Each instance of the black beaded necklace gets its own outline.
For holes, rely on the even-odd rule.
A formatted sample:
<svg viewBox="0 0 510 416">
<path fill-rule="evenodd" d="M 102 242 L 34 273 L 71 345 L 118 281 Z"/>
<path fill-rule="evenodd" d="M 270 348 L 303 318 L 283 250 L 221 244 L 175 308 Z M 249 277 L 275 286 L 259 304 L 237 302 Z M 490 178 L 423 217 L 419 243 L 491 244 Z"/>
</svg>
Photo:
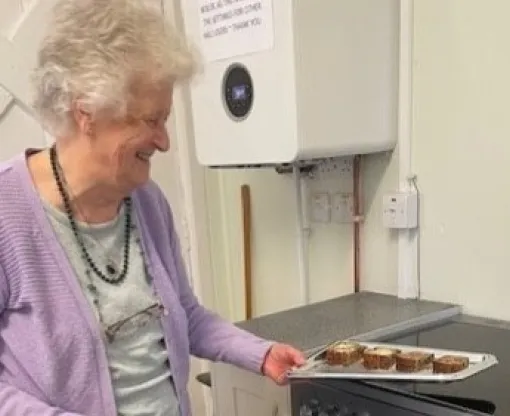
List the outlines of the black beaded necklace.
<svg viewBox="0 0 510 416">
<path fill-rule="evenodd" d="M 107 277 L 96 265 L 90 256 L 80 235 L 72 210 L 69 196 L 65 188 L 59 172 L 59 166 L 55 144 L 50 149 L 50 161 L 53 174 L 55 180 L 60 194 L 63 201 L 65 210 L 71 227 L 82 253 L 82 257 L 88 264 L 94 273 L 105 282 L 116 285 L 121 283 L 125 280 L 129 266 L 129 253 L 132 224 L 131 217 L 131 198 L 128 197 L 123 200 L 126 208 L 125 237 L 124 250 L 123 254 L 124 262 L 121 272 L 119 274 L 115 266 L 110 263 L 106 266 Z"/>
</svg>

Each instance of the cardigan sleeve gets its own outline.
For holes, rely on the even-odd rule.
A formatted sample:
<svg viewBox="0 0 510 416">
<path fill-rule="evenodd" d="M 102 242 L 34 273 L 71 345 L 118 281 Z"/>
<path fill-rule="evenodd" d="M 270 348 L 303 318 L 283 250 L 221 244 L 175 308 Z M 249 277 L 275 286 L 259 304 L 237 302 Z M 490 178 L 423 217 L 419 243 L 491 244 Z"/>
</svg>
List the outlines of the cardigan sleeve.
<svg viewBox="0 0 510 416">
<path fill-rule="evenodd" d="M 11 385 L 0 381 L 0 415 L 47 416 L 81 416 L 79 414 L 65 411 L 51 406 L 47 404 Z M 0 316 L 3 314 L 9 303 L 10 292 L 8 283 L 1 265 L 0 266 Z M 2 380 L 2 372 L 3 370 L 1 352 L 0 354 L 0 380 Z M 0 332 L 0 351 L 3 351 L 3 341 L 1 331 Z"/>
<path fill-rule="evenodd" d="M 174 226 L 174 222 L 170 206 L 161 192 L 161 207 L 164 212 L 170 236 L 171 249 L 178 273 L 177 280 L 180 301 L 186 313 L 189 325 L 188 330 L 191 354 L 197 357 L 215 361 L 222 361 L 256 373 L 260 373 L 265 358 L 273 342 L 258 337 L 238 327 L 202 306 L 197 299 L 190 286 L 183 260 L 178 236 Z"/>
</svg>

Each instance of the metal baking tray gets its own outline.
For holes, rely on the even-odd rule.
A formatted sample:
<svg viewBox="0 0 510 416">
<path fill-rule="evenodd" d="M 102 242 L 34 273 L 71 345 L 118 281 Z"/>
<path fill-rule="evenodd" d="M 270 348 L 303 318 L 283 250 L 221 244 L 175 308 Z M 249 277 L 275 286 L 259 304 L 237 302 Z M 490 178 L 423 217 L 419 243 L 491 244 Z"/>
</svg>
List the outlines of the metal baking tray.
<svg viewBox="0 0 510 416">
<path fill-rule="evenodd" d="M 304 366 L 291 370 L 288 374 L 289 379 L 331 378 L 340 379 L 379 380 L 416 382 L 450 382 L 464 380 L 499 363 L 495 355 L 451 350 L 428 348 L 395 344 L 353 341 L 345 341 L 337 341 L 322 348 L 309 357 Z M 327 348 L 339 342 L 351 342 L 356 343 L 366 348 L 383 348 L 396 349 L 402 352 L 421 352 L 432 354 L 437 358 L 447 355 L 463 356 L 469 358 L 469 366 L 461 371 L 449 374 L 434 374 L 431 367 L 417 372 L 410 373 L 398 372 L 394 366 L 388 370 L 370 370 L 365 368 L 361 360 L 349 366 L 330 365 L 325 361 Z"/>
</svg>

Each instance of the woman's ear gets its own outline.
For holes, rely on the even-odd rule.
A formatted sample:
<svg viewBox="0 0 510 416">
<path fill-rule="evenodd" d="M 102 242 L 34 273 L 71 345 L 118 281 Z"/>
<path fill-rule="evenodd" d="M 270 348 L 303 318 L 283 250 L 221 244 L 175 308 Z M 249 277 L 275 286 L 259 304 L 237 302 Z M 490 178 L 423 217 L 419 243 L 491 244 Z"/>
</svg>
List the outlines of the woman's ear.
<svg viewBox="0 0 510 416">
<path fill-rule="evenodd" d="M 86 111 L 81 103 L 78 102 L 73 105 L 73 118 L 76 126 L 80 134 L 87 136 L 92 137 L 94 133 L 93 128 L 93 124 L 91 114 L 87 111 Z"/>
</svg>

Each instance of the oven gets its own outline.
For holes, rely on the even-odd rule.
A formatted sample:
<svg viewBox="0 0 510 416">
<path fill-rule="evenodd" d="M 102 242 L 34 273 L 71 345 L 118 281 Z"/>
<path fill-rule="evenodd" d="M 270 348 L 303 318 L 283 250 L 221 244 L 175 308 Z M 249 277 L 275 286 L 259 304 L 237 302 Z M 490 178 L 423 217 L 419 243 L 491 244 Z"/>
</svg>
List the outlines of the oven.
<svg viewBox="0 0 510 416">
<path fill-rule="evenodd" d="M 295 380 L 290 384 L 292 416 L 461 416 L 510 416 L 510 327 L 474 318 L 461 316 L 451 321 L 436 326 L 410 332 L 396 337 L 376 340 L 406 345 L 478 352 L 488 352 L 497 356 L 499 363 L 495 366 L 466 380 L 449 383 L 409 383 L 354 381 L 327 379 Z"/>
</svg>

